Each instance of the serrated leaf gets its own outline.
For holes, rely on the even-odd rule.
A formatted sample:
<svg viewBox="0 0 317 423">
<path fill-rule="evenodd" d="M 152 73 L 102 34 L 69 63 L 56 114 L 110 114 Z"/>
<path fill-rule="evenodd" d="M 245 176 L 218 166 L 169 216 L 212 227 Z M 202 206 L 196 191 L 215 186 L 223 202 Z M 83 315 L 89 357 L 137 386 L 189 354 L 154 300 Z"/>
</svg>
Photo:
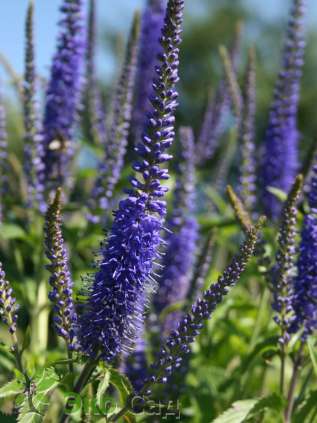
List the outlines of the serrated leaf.
<svg viewBox="0 0 317 423">
<path fill-rule="evenodd" d="M 279 395 L 275 393 L 273 394 L 263 398 L 259 399 L 250 412 L 247 417 L 249 417 L 247 418 L 253 417 L 267 409 L 269 409 L 276 412 L 280 412 L 282 411 L 285 404 L 283 398 Z"/>
<path fill-rule="evenodd" d="M 24 386 L 22 382 L 18 380 L 15 379 L 7 383 L 7 384 L 0 388 L 0 398 L 4 398 L 18 395 L 24 391 Z"/>
<path fill-rule="evenodd" d="M 44 413 L 49 403 L 49 399 L 48 395 L 59 383 L 59 379 L 53 368 L 49 368 L 38 371 L 33 380 L 34 386 L 34 393 L 32 396 L 32 402 L 33 406 L 38 413 L 34 412 L 30 409 L 28 399 L 26 398 L 24 399 L 19 411 L 19 423 L 27 423 L 32 422 L 36 423 L 40 420 L 22 420 L 25 418 L 31 418 L 35 419 L 42 414 L 39 413 Z"/>
<path fill-rule="evenodd" d="M 98 386 L 96 397 L 97 401 L 97 406 L 100 407 L 102 406 L 102 398 L 106 392 L 109 386 L 110 382 L 110 378 L 111 374 L 109 370 L 107 369 L 106 368 L 105 374 Z"/>
<path fill-rule="evenodd" d="M 214 419 L 212 423 L 243 423 L 246 418 L 254 407 L 258 401 L 257 399 L 250 399 L 248 400 L 244 400 L 233 403 L 231 407 L 226 411 L 215 419 Z"/>
<path fill-rule="evenodd" d="M 25 414 L 24 414 L 21 419 L 18 420 L 18 423 L 40 423 L 43 421 L 43 417 L 39 414 L 35 412 L 29 412 Z"/>
</svg>

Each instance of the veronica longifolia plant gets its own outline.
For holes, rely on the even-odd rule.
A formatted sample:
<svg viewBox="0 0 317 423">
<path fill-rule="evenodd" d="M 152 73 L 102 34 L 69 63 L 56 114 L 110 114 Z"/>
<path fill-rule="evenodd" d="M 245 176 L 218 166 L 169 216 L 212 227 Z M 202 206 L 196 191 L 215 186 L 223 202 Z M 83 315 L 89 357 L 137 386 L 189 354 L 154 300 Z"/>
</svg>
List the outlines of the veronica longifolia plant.
<svg viewBox="0 0 317 423">
<path fill-rule="evenodd" d="M 132 346 L 142 323 L 146 297 L 152 277 L 153 263 L 157 257 L 161 239 L 161 232 L 166 209 L 165 203 L 162 199 L 167 189 L 160 182 L 168 178 L 168 171 L 160 166 L 172 157 L 164 151 L 171 146 L 174 136 L 175 111 L 177 104 L 177 93 L 174 86 L 178 82 L 179 48 L 184 4 L 183 0 L 169 0 L 161 37 L 162 53 L 160 57 L 160 64 L 156 69 L 157 77 L 153 80 L 154 95 L 151 99 L 152 109 L 148 119 L 147 127 L 141 143 L 135 148 L 140 160 L 133 165 L 134 169 L 140 176 L 130 178 L 131 186 L 128 197 L 120 202 L 119 208 L 115 213 L 115 217 L 107 243 L 102 251 L 102 261 L 91 288 L 86 311 L 82 319 L 81 338 L 82 345 L 87 354 L 94 357 L 99 353 L 106 362 L 111 362 L 123 351 L 127 351 Z"/>
</svg>

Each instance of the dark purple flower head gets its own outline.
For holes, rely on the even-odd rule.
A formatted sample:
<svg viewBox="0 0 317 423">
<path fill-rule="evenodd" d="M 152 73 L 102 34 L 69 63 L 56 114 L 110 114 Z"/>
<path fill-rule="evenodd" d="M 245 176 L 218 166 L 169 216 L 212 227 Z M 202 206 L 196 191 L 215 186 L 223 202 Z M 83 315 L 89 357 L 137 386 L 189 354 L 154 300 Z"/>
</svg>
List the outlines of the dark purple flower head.
<svg viewBox="0 0 317 423">
<path fill-rule="evenodd" d="M 100 215 L 105 213 L 110 207 L 109 201 L 111 200 L 115 186 L 118 182 L 120 177 L 127 145 L 132 111 L 132 103 L 137 59 L 139 32 L 139 15 L 135 14 L 133 23 L 126 51 L 126 55 L 121 74 L 114 97 L 113 116 L 107 144 L 105 147 L 105 154 L 103 159 L 99 166 L 97 179 L 94 184 L 90 205 L 91 221 L 99 221 Z"/>
<path fill-rule="evenodd" d="M 179 50 L 184 4 L 184 0 L 169 0 L 161 40 L 163 52 L 160 58 L 160 65 L 156 69 L 156 77 L 153 84 L 155 94 L 151 100 L 152 107 L 143 141 L 136 149 L 141 159 L 133 167 L 140 175 L 139 180 L 135 177 L 131 178 L 132 187 L 129 191 L 129 196 L 120 203 L 119 208 L 114 214 L 114 222 L 106 245 L 103 249 L 101 263 L 91 289 L 86 312 L 83 317 L 81 328 L 81 337 L 84 350 L 91 356 L 101 353 L 103 359 L 109 362 L 116 358 L 118 354 L 129 349 L 134 343 L 143 322 L 143 314 L 151 283 L 153 264 L 158 255 L 158 248 L 161 242 L 160 234 L 167 207 L 162 199 L 167 189 L 161 185 L 161 180 L 168 179 L 168 171 L 160 166 L 172 157 L 164 151 L 173 143 L 175 111 L 177 104 L 177 93 L 174 88 L 178 80 Z"/>
<path fill-rule="evenodd" d="M 49 281 L 51 288 L 49 298 L 52 302 L 54 306 L 54 322 L 58 335 L 65 339 L 69 349 L 74 349 L 76 346 L 76 338 L 77 316 L 74 306 L 73 297 L 73 284 L 69 268 L 69 262 L 61 228 L 62 223 L 61 212 L 61 190 L 58 188 L 54 200 L 49 207 L 46 214 L 44 234 L 45 232 L 45 253 L 50 262 L 47 268 L 51 274 Z"/>
<path fill-rule="evenodd" d="M 8 149 L 7 140 L 6 115 L 5 109 L 1 97 L 0 99 L 0 222 L 4 221 L 3 220 L 3 212 L 4 212 L 3 208 L 4 198 L 7 188 L 7 147 Z"/>
<path fill-rule="evenodd" d="M 150 374 L 148 380 L 142 388 L 141 393 L 148 395 L 151 393 L 152 386 L 157 383 L 165 383 L 172 374 L 182 365 L 183 357 L 190 352 L 190 345 L 196 338 L 203 326 L 204 320 L 209 319 L 211 314 L 217 306 L 229 292 L 229 288 L 236 284 L 246 267 L 248 261 L 253 254 L 259 234 L 259 230 L 260 224 L 256 228 L 252 228 L 248 234 L 247 239 L 241 247 L 238 255 L 234 257 L 232 261 L 217 282 L 212 285 L 193 305 L 191 311 L 184 316 L 179 323 L 178 328 L 171 333 L 165 344 L 161 349 L 158 358 L 151 367 Z"/>
<path fill-rule="evenodd" d="M 162 49 L 159 40 L 164 21 L 165 7 L 165 0 L 148 0 L 146 7 L 142 15 L 141 27 L 140 46 L 138 62 L 138 67 L 136 81 L 136 92 L 135 105 L 133 115 L 133 125 L 132 127 L 135 140 L 138 142 L 142 134 L 146 120 L 146 116 L 151 110 L 151 104 L 149 99 L 153 92 L 152 82 L 155 75 L 155 66 L 158 65 L 158 56 Z"/>
<path fill-rule="evenodd" d="M 241 126 L 241 151 L 242 161 L 240 179 L 240 185 L 241 197 L 248 211 L 250 212 L 254 211 L 256 200 L 256 174 L 255 151 L 255 124 L 256 102 L 256 79 L 255 56 L 255 52 L 252 48 L 249 52 L 249 58 L 246 72 L 244 92 L 243 106 Z"/>
<path fill-rule="evenodd" d="M 292 305 L 292 299 L 293 293 L 292 282 L 295 265 L 296 252 L 297 220 L 297 203 L 300 197 L 303 183 L 303 178 L 301 175 L 297 177 L 282 211 L 280 227 L 278 239 L 279 246 L 276 258 L 276 264 L 272 272 L 272 285 L 273 301 L 272 306 L 275 313 L 274 320 L 279 325 L 281 332 L 280 342 L 285 345 L 289 339 L 289 329 L 291 325 Z"/>
<path fill-rule="evenodd" d="M 294 296 L 293 300 L 294 316 L 294 320 L 292 330 L 295 331 L 302 329 L 304 338 L 308 335 L 317 330 L 317 166 L 315 165 L 310 183 L 310 191 L 308 195 L 308 202 L 310 209 L 304 220 L 302 229 L 299 256 L 297 265 L 298 269 L 298 273 L 294 283 Z"/>
<path fill-rule="evenodd" d="M 266 132 L 263 148 L 261 179 L 263 193 L 262 198 L 264 211 L 269 217 L 277 219 L 281 210 L 281 205 L 278 199 L 268 191 L 269 186 L 280 189 L 287 193 L 291 186 L 298 170 L 298 144 L 299 134 L 297 126 L 297 113 L 302 69 L 305 43 L 303 33 L 304 29 L 303 20 L 304 11 L 306 0 L 293 0 L 293 5 L 289 22 L 283 56 L 282 67 L 277 79 L 274 94 L 273 102 L 270 109 L 268 126 Z"/>
<path fill-rule="evenodd" d="M 2 320 L 4 324 L 8 326 L 10 334 L 15 334 L 16 330 L 16 324 L 18 315 L 17 314 L 18 306 L 17 308 L 16 300 L 13 295 L 13 291 L 10 284 L 6 279 L 5 273 L 3 270 L 1 262 L 0 265 L 0 320 Z"/>
<path fill-rule="evenodd" d="M 79 103 L 81 86 L 81 69 L 83 61 L 85 43 L 84 38 L 82 8 L 82 0 L 63 0 L 61 8 L 61 14 L 60 29 L 56 53 L 53 60 L 50 79 L 47 90 L 46 96 L 44 120 L 43 124 L 44 140 L 44 147 L 45 181 L 48 188 L 55 188 L 62 185 L 67 176 L 69 162 L 73 153 L 72 143 L 74 135 L 74 131 Z"/>
</svg>

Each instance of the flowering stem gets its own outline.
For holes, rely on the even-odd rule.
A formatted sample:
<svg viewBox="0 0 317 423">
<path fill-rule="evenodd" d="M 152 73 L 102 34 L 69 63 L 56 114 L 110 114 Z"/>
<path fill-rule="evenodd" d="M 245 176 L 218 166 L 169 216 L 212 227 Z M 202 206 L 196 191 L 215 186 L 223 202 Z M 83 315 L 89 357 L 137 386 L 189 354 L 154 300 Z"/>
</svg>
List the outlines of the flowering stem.
<svg viewBox="0 0 317 423">
<path fill-rule="evenodd" d="M 301 366 L 303 358 L 303 356 L 304 342 L 302 341 L 301 345 L 296 358 L 294 362 L 292 375 L 289 389 L 287 399 L 287 406 L 284 415 L 284 423 L 290 423 L 294 404 L 294 397 L 297 380 Z"/>
<path fill-rule="evenodd" d="M 283 343 L 281 346 L 280 356 L 281 360 L 280 373 L 280 392 L 282 396 L 284 394 L 284 390 L 285 372 L 285 360 L 286 356 L 285 351 L 285 346 Z"/>
</svg>

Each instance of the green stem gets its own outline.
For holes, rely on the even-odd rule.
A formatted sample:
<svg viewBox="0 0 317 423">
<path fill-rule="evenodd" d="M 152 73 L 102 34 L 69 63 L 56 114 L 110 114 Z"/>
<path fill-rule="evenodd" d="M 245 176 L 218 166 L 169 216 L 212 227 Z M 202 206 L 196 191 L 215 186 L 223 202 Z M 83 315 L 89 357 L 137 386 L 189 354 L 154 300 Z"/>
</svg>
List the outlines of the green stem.
<svg viewBox="0 0 317 423">
<path fill-rule="evenodd" d="M 281 346 L 280 356 L 281 360 L 280 373 L 280 393 L 283 397 L 284 393 L 285 369 L 285 360 L 286 356 L 285 351 L 285 346 L 283 343 Z"/>
<path fill-rule="evenodd" d="M 303 357 L 302 353 L 304 348 L 304 342 L 302 341 L 301 345 L 296 358 L 294 362 L 292 375 L 289 389 L 287 399 L 287 406 L 285 410 L 284 417 L 284 422 L 287 423 L 291 423 L 291 419 L 294 405 L 296 384 L 297 384 L 297 380 L 301 366 L 303 358 Z"/>
</svg>

